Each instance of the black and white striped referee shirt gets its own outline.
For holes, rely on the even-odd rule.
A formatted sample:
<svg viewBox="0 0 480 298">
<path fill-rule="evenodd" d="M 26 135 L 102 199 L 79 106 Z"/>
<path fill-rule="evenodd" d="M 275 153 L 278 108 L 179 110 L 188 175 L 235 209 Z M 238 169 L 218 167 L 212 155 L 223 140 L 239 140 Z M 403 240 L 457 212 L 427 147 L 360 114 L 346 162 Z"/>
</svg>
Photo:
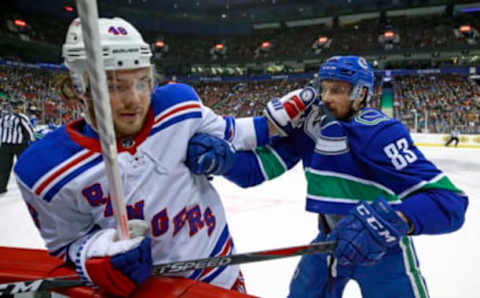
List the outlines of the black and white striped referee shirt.
<svg viewBox="0 0 480 298">
<path fill-rule="evenodd" d="M 34 132 L 29 120 L 24 114 L 16 113 L 10 112 L 12 113 L 0 113 L 0 140 L 1 144 L 20 144 L 35 140 Z"/>
</svg>

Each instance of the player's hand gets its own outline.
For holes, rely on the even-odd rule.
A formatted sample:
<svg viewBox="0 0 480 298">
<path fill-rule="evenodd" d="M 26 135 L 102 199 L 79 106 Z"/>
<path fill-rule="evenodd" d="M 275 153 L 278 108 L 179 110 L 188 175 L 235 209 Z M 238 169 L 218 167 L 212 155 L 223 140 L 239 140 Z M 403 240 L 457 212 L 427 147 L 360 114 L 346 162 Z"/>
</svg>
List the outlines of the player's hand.
<svg viewBox="0 0 480 298">
<path fill-rule="evenodd" d="M 201 175 L 222 175 L 232 168 L 235 160 L 235 150 L 231 144 L 220 138 L 203 133 L 197 133 L 190 139 L 187 150 L 187 156 L 186 165 L 194 174 Z"/>
<path fill-rule="evenodd" d="M 335 229 L 332 233 L 329 238 L 337 240 L 337 246 L 334 253 L 339 265 L 373 265 L 379 262 L 388 248 L 398 244 L 402 236 L 406 235 L 409 229 L 409 225 L 397 214 L 383 197 L 378 197 L 371 205 L 364 201 L 355 206 L 346 217 L 339 221 Z"/>
<path fill-rule="evenodd" d="M 315 101 L 317 97 L 316 91 L 311 87 L 305 87 L 307 88 L 297 90 L 290 92 L 279 99 L 275 98 L 269 101 L 264 109 L 264 114 L 273 125 L 281 136 L 288 136 L 297 126 L 299 120 L 304 113 Z"/>
<path fill-rule="evenodd" d="M 99 287 L 101 291 L 118 296 L 126 297 L 131 295 L 137 286 L 141 285 L 147 278 L 151 276 L 152 268 L 151 245 L 151 239 L 142 235 L 132 235 L 137 237 L 126 240 L 118 240 L 116 231 L 113 229 L 105 229 L 97 232 L 85 241 L 78 249 L 75 264 L 80 277 Z"/>
</svg>

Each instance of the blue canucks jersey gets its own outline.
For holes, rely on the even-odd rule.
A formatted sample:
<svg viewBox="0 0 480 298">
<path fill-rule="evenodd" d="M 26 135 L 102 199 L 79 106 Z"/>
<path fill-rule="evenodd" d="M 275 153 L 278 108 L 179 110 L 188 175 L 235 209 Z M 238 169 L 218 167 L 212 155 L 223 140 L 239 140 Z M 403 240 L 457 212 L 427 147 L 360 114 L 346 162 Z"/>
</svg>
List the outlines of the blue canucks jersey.
<svg viewBox="0 0 480 298">
<path fill-rule="evenodd" d="M 307 113 L 302 125 L 293 134 L 285 138 L 274 137 L 269 145 L 258 148 L 253 152 L 239 152 L 236 164 L 230 172 L 225 175 L 230 180 L 244 187 L 252 186 L 274 178 L 291 168 L 301 160 L 307 181 L 306 210 L 324 214 L 345 214 L 361 200 L 372 201 L 382 195 L 390 204 L 413 217 L 419 232 L 421 224 L 417 222 L 414 212 L 416 204 L 425 204 L 424 200 L 413 200 L 407 204 L 403 204 L 405 199 L 430 190 L 444 193 L 447 198 L 440 205 L 447 204 L 460 214 L 458 221 L 449 223 L 445 226 L 422 230 L 423 232 L 438 233 L 456 229 L 462 224 L 467 202 L 466 196 L 433 164 L 417 149 L 404 125 L 400 122 L 387 116 L 375 109 L 363 108 L 353 117 L 346 121 L 337 121 L 323 111 L 322 107 L 314 106 Z M 441 212 L 442 207 L 432 207 L 432 213 Z M 455 203 L 450 204 L 452 196 Z"/>
</svg>

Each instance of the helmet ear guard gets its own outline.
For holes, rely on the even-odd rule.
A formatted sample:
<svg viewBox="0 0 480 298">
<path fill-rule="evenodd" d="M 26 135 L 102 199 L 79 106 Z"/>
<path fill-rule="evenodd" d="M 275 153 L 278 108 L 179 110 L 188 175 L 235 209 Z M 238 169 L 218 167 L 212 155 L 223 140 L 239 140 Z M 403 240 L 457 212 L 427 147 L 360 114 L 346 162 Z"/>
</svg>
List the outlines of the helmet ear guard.
<svg viewBox="0 0 480 298">
<path fill-rule="evenodd" d="M 374 76 L 373 69 L 363 57 L 355 56 L 334 56 L 326 60 L 326 62 L 321 65 L 318 74 L 318 82 L 325 80 L 338 80 L 347 82 L 351 84 L 352 88 L 350 99 L 353 101 L 361 97 L 364 88 L 368 89 L 367 90 L 366 98 L 362 102 L 367 102 L 373 94 Z"/>
</svg>

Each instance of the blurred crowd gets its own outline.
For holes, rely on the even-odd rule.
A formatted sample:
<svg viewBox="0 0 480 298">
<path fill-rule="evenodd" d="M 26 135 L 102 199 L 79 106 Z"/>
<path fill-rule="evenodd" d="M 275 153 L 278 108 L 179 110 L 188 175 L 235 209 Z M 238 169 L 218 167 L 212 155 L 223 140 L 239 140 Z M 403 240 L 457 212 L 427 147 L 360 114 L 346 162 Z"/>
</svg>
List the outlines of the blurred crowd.
<svg viewBox="0 0 480 298">
<path fill-rule="evenodd" d="M 0 65 L 0 100 L 3 105 L 7 104 L 15 108 L 20 107 L 22 111 L 32 119 L 36 119 L 40 124 L 54 123 L 58 125 L 79 117 L 81 111 L 81 107 L 79 103 L 74 101 L 64 99 L 57 83 L 60 78 L 67 76 L 66 72 L 53 71 L 53 70 L 19 67 L 4 66 Z"/>
<path fill-rule="evenodd" d="M 232 83 L 228 82 L 224 83 L 205 83 L 205 82 L 193 84 L 204 104 L 212 108 L 220 115 L 232 115 L 237 117 L 241 117 L 257 115 L 261 115 L 264 106 L 271 98 L 283 96 L 286 92 L 301 88 L 307 84 L 309 80 L 294 80 L 290 81 L 284 80 L 276 81 L 262 81 L 242 82 Z"/>
<path fill-rule="evenodd" d="M 411 130 L 436 133 L 447 133 L 455 127 L 463 133 L 480 133 L 480 85 L 475 81 L 465 76 L 449 75 L 424 75 L 420 76 L 395 76 L 391 82 L 394 92 L 393 116 L 403 121 Z M 20 106 L 29 117 L 38 119 L 39 124 L 54 123 L 58 125 L 79 117 L 82 112 L 80 101 L 74 99 L 70 96 L 65 96 L 66 92 L 63 83 L 68 76 L 67 72 L 41 69 L 6 66 L 0 66 L 0 101 L 15 107 Z M 197 82 L 192 84 L 204 103 L 221 115 L 232 115 L 238 117 L 261 115 L 264 106 L 269 99 L 276 97 L 280 97 L 289 91 L 303 87 L 310 83 L 309 80 L 273 80 L 267 81 L 220 82 Z M 377 108 L 381 108 L 382 87 L 382 80 L 378 77 L 374 95 L 368 105 Z"/>
<path fill-rule="evenodd" d="M 436 50 L 469 47 L 480 44 L 480 18 L 473 15 L 469 18 L 446 17 L 440 14 L 421 16 L 393 16 L 386 18 L 369 18 L 339 25 L 331 24 L 319 24 L 306 26 L 288 27 L 283 24 L 277 28 L 254 30 L 249 34 L 223 35 L 204 35 L 150 31 L 142 30 L 145 39 L 153 45 L 161 40 L 161 46 L 154 47 L 157 51 L 156 57 L 174 62 L 204 63 L 214 60 L 232 59 L 239 61 L 249 61 L 262 58 L 279 59 L 293 58 L 300 59 L 317 55 L 330 55 L 344 53 L 360 53 L 364 54 L 388 52 L 397 49 L 415 51 L 422 49 Z M 0 35 L 15 37 L 23 41 L 30 41 L 53 45 L 59 50 L 70 20 L 32 15 L 19 16 L 12 13 L 0 12 Z M 26 21 L 26 27 L 15 26 L 11 21 L 16 18 Z M 0 55 L 12 59 L 15 53 L 5 53 L 5 48 Z M 464 33 L 459 29 L 463 25 L 468 25 L 470 31 Z M 216 52 L 215 47 L 219 44 L 223 45 Z M 394 35 L 385 35 L 387 31 Z"/>
<path fill-rule="evenodd" d="M 478 31 L 480 24 L 479 18 L 474 18 L 466 22 L 450 19 L 440 15 L 432 15 L 428 16 L 403 16 L 393 17 L 383 21 L 379 19 L 368 19 L 353 23 L 339 26 L 328 26 L 324 24 L 295 27 L 283 27 L 272 29 L 258 30 L 249 35 L 239 36 L 202 36 L 150 32 L 146 35 L 153 41 L 161 36 L 161 40 L 168 46 L 168 53 L 164 53 L 161 57 L 196 61 L 200 60 L 233 58 L 234 59 L 270 58 L 279 59 L 291 57 L 302 57 L 322 54 L 327 55 L 349 52 L 359 52 L 364 53 L 398 49 L 408 50 L 429 48 L 435 50 L 446 48 L 459 48 L 476 44 L 480 42 Z M 220 43 L 226 48 L 225 54 L 212 56 L 211 48 Z M 462 33 L 458 30 L 462 24 L 468 24 L 471 29 L 470 33 Z M 393 38 L 385 38 L 384 33 L 389 31 L 394 33 Z M 319 43 L 319 37 L 326 37 L 323 41 Z"/>
<path fill-rule="evenodd" d="M 405 123 L 413 130 L 422 131 L 426 131 L 434 133 L 447 133 L 452 129 L 456 128 L 463 133 L 480 133 L 480 85 L 469 77 L 450 75 L 436 75 L 434 76 L 404 76 L 395 78 L 394 82 L 395 100 L 395 115 Z"/>
</svg>

